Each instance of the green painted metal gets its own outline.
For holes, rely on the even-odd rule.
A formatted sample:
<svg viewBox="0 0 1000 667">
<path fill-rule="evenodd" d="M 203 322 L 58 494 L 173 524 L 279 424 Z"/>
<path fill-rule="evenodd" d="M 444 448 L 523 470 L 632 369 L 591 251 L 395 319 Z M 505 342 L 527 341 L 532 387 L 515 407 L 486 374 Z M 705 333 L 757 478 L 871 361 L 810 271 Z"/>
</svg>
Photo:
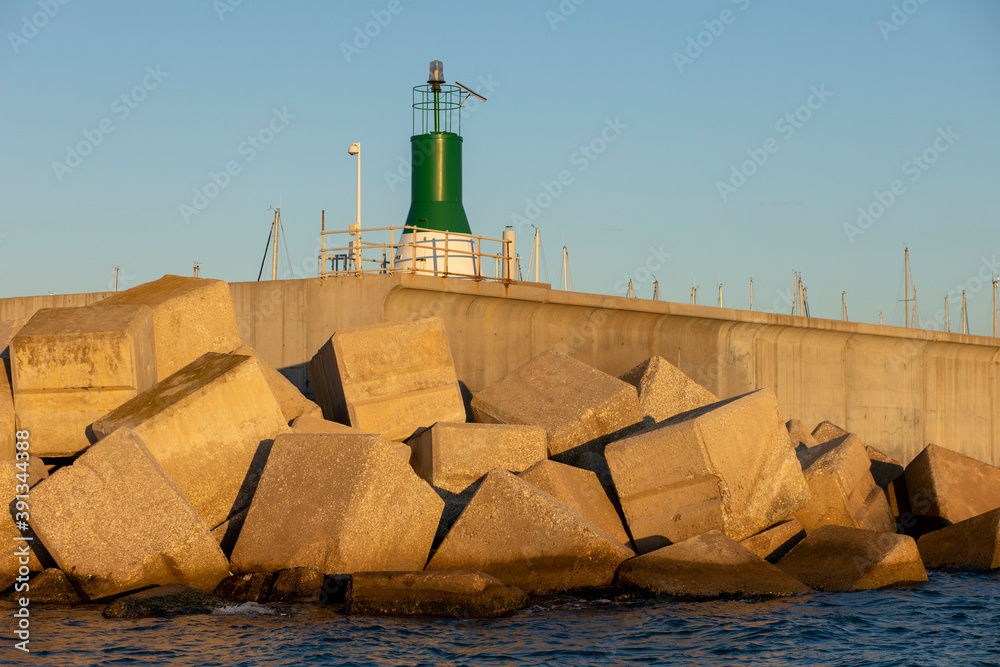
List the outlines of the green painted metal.
<svg viewBox="0 0 1000 667">
<path fill-rule="evenodd" d="M 462 201 L 462 137 L 449 131 L 417 135 L 411 138 L 412 175 L 411 190 L 411 204 L 405 225 L 468 234 L 472 233 Z"/>
<path fill-rule="evenodd" d="M 412 179 L 411 184 L 411 204 L 405 225 L 466 234 L 472 233 L 462 201 L 462 138 L 459 133 L 461 120 L 461 89 L 450 84 L 419 85 L 413 89 L 413 122 L 414 134 L 411 138 Z"/>
</svg>

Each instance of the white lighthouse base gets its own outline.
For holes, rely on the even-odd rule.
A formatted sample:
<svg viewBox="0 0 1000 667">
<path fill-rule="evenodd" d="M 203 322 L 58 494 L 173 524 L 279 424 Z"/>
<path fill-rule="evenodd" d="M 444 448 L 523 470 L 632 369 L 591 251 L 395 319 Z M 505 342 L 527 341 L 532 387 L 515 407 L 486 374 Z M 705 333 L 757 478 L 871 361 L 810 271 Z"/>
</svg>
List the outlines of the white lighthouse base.
<svg viewBox="0 0 1000 667">
<path fill-rule="evenodd" d="M 415 233 L 409 231 L 402 234 L 395 253 L 394 269 L 413 269 L 417 274 L 432 275 L 450 275 L 461 274 L 457 277 L 473 277 L 480 274 L 476 269 L 476 250 L 475 239 L 464 235 L 448 233 L 447 240 L 444 232 L 419 231 Z"/>
</svg>

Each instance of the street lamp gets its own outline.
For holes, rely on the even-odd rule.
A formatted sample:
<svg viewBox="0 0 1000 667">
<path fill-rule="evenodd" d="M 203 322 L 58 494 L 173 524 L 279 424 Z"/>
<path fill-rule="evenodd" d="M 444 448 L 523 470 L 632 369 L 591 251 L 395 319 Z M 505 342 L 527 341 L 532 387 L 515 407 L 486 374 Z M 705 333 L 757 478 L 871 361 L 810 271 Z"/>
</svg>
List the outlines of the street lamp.
<svg viewBox="0 0 1000 667">
<path fill-rule="evenodd" d="M 356 222 L 349 227 L 354 236 L 352 252 L 356 271 L 360 271 L 361 265 L 360 249 L 361 251 L 360 236 L 361 208 L 361 147 L 360 142 L 355 142 L 350 145 L 348 151 L 350 155 L 357 156 L 357 196 Z"/>
</svg>

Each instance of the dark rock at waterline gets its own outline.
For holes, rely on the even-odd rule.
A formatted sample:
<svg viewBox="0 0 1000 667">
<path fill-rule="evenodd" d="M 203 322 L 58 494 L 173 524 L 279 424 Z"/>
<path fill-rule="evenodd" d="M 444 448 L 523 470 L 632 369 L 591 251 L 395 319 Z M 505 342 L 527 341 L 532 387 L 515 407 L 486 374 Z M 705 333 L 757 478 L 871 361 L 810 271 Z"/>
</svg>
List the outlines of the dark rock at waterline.
<svg viewBox="0 0 1000 667">
<path fill-rule="evenodd" d="M 210 614 L 219 609 L 233 605 L 235 601 L 216 595 L 202 592 L 182 585 L 167 585 L 152 588 L 114 600 L 102 611 L 105 618 L 124 618 L 128 619 L 206 614 Z"/>
<path fill-rule="evenodd" d="M 274 573 L 264 572 L 251 573 L 231 575 L 222 580 L 213 593 L 217 595 L 238 601 L 263 603 L 268 601 L 275 577 Z"/>
<path fill-rule="evenodd" d="M 354 574 L 347 590 L 347 611 L 351 614 L 378 615 L 426 615 L 456 617 L 485 618 L 495 617 L 526 606 L 530 598 L 522 591 L 482 572 L 462 571 L 440 571 L 436 572 L 375 572 Z"/>
</svg>

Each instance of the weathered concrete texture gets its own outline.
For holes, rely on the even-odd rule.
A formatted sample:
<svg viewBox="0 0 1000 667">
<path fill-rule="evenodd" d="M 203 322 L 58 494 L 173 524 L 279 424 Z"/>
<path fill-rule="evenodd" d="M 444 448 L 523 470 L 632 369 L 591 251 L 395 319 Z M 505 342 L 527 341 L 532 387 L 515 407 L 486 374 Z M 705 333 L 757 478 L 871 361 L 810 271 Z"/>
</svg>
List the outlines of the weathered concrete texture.
<svg viewBox="0 0 1000 667">
<path fill-rule="evenodd" d="M 433 487 L 455 493 L 460 493 L 491 470 L 497 467 L 517 473 L 548 457 L 546 433 L 542 428 L 534 426 L 495 424 L 438 423 L 407 440 L 412 451 L 411 464 L 418 475 Z"/>
<path fill-rule="evenodd" d="M 924 582 L 928 579 L 915 541 L 909 536 L 877 532 L 839 526 L 824 526 L 810 534 L 777 563 L 778 567 L 812 588 L 827 591 L 852 591 L 882 588 L 893 585 Z"/>
<path fill-rule="evenodd" d="M 812 435 L 816 443 L 819 444 L 848 435 L 847 431 L 829 421 L 822 421 L 813 430 Z"/>
<path fill-rule="evenodd" d="M 803 446 L 807 448 L 813 447 L 819 444 L 813 435 L 809 432 L 804 423 L 797 419 L 792 419 L 786 422 L 786 429 L 788 430 L 792 446 L 795 447 Z"/>
<path fill-rule="evenodd" d="M 16 317 L 0 321 L 0 358 L 9 360 L 9 346 L 10 342 L 13 338 L 27 322 L 29 318 L 21 317 Z"/>
<path fill-rule="evenodd" d="M 281 373 L 265 360 L 251 347 L 244 345 L 232 351 L 233 355 L 241 355 L 254 357 L 258 362 L 287 422 L 291 422 L 297 418 L 304 416 L 310 418 L 322 420 L 322 410 L 317 404 L 307 398 Z"/>
<path fill-rule="evenodd" d="M 14 459 L 15 455 L 15 434 L 16 422 L 10 378 L 11 374 L 9 356 L 9 342 L 19 331 L 28 320 L 24 318 L 15 318 L 10 320 L 0 321 L 0 373 L 0 460 Z"/>
<path fill-rule="evenodd" d="M 945 522 L 958 523 L 1000 507 L 1000 469 L 934 444 L 930 444 L 905 468 L 905 478 L 913 513 L 917 516 L 939 518 Z"/>
<path fill-rule="evenodd" d="M 473 570 L 485 572 L 532 595 L 609 585 L 618 566 L 635 554 L 614 538 L 545 492 L 504 470 L 496 469 L 488 473 L 475 495 L 447 535 L 427 566 L 428 571 L 455 570 Z"/>
<path fill-rule="evenodd" d="M 518 475 L 522 479 L 532 484 L 555 498 L 613 537 L 625 546 L 629 546 L 631 541 L 616 510 L 595 473 L 590 471 L 549 460 L 542 460 Z"/>
<path fill-rule="evenodd" d="M 609 445 L 605 453 L 637 551 L 645 553 L 717 528 L 736 540 L 744 539 L 792 515 L 809 502 L 809 492 L 773 392 L 761 390 L 680 415 L 675 419 Z"/>
<path fill-rule="evenodd" d="M 638 395 L 641 414 L 657 422 L 663 421 L 680 413 L 718 402 L 719 398 L 692 380 L 675 366 L 662 357 L 654 356 L 621 375 L 620 379 L 636 387 Z"/>
<path fill-rule="evenodd" d="M 132 428 L 209 526 L 216 526 L 249 503 L 266 458 L 270 441 L 277 435 L 290 430 L 256 360 L 248 356 L 208 353 L 94 423 L 93 430 L 98 438 L 122 427 Z"/>
<path fill-rule="evenodd" d="M 513 371 L 504 378 L 475 395 L 471 405 L 476 421 L 482 423 L 526 424 L 542 427 L 547 432 L 549 456 L 570 462 L 585 451 L 602 451 L 605 445 L 643 421 L 635 387 L 564 354 L 549 349 Z"/>
<path fill-rule="evenodd" d="M 985 571 L 1000 568 L 1000 508 L 960 522 L 920 537 L 917 543 L 924 563 L 927 568 L 953 568 L 977 571 Z"/>
<path fill-rule="evenodd" d="M 151 307 L 156 350 L 157 380 L 163 380 L 207 352 L 227 353 L 241 345 L 239 329 L 228 284 L 223 281 L 167 275 L 159 279 L 110 296 L 98 303 L 102 305 L 143 305 Z"/>
<path fill-rule="evenodd" d="M 304 415 L 291 420 L 290 426 L 295 433 L 316 434 L 359 434 L 364 433 L 358 429 L 336 422 L 312 416 Z"/>
<path fill-rule="evenodd" d="M 812 448 L 809 452 L 821 451 L 820 456 L 803 461 L 803 470 L 811 497 L 808 505 L 794 515 L 809 533 L 823 525 L 836 525 L 885 532 L 896 532 L 896 527 L 886 495 L 875 483 L 870 472 L 870 462 L 864 445 L 856 435 L 847 434 Z"/>
<path fill-rule="evenodd" d="M 348 613 L 370 615 L 423 615 L 457 617 L 490 618 L 527 606 L 529 599 L 524 592 L 482 572 L 464 571 L 440 572 L 381 572 L 357 573 L 352 578 L 347 591 Z"/>
<path fill-rule="evenodd" d="M 4 509 L 0 514 L 0 592 L 8 588 L 18 575 L 19 565 L 26 564 L 30 571 L 37 572 L 43 570 L 45 565 L 42 561 L 51 561 L 49 557 L 36 540 L 22 541 L 14 539 L 22 536 L 35 537 L 33 532 L 29 530 L 19 531 L 15 520 L 24 520 L 24 516 L 17 516 L 18 509 L 16 496 L 29 490 L 48 475 L 41 459 L 32 457 L 27 464 L 16 460 L 0 461 L 0 504 Z M 22 563 L 25 548 L 27 551 L 27 563 Z M 31 502 L 29 497 L 27 515 L 31 513 Z"/>
<path fill-rule="evenodd" d="M 183 585 L 172 584 L 170 585 L 158 586 L 116 599 L 105 607 L 102 614 L 105 618 L 123 618 L 130 619 L 210 614 L 217 610 L 233 606 L 234 601 Z"/>
<path fill-rule="evenodd" d="M 237 572 L 270 571 L 307 565 L 326 573 L 346 574 L 361 571 L 407 570 L 423 569 L 445 503 L 397 454 L 391 442 L 378 435 L 324 435 L 290 434 L 277 437 L 232 556 L 232 565 Z"/>
<path fill-rule="evenodd" d="M 317 400 L 326 418 L 353 426 L 366 433 L 379 433 L 392 440 L 405 440 L 421 427 L 429 427 L 438 421 L 464 422 L 466 414 L 447 335 L 440 318 L 433 317 L 407 321 L 338 330 L 311 360 L 309 370 Z"/>
<path fill-rule="evenodd" d="M 303 434 L 363 434 L 362 430 L 341 424 L 312 416 L 303 415 L 292 420 L 291 425 L 293 432 Z M 411 462 L 412 452 L 410 446 L 399 442 L 392 442 L 394 448 L 404 461 Z"/>
<path fill-rule="evenodd" d="M 153 385 L 156 380 L 156 365 L 151 310 L 144 306 L 92 306 L 77 308 L 42 309 L 36 313 L 11 341 L 10 348 L 14 403 L 18 426 L 31 432 L 31 452 L 38 456 L 74 456 L 91 444 L 86 431 L 93 422 Z"/>
<path fill-rule="evenodd" d="M 21 597 L 28 597 L 32 606 L 37 605 L 59 605 L 63 606 L 80 604 L 82 599 L 63 571 L 57 568 L 47 568 L 29 580 L 29 591 L 19 593 L 15 591 L 10 594 L 9 599 L 17 599 Z"/>
<path fill-rule="evenodd" d="M 741 545 L 751 552 L 772 564 L 776 563 L 807 535 L 804 526 L 797 519 L 790 519 L 779 523 L 755 535 L 740 541 Z"/>
<path fill-rule="evenodd" d="M 295 567 L 280 570 L 274 576 L 274 582 L 270 592 L 269 601 L 274 602 L 296 603 L 309 602 L 320 602 L 322 599 L 325 576 L 323 572 L 312 567 Z"/>
<path fill-rule="evenodd" d="M 228 563 L 203 521 L 133 432 L 123 429 L 113 433 L 89 449 L 73 465 L 59 470 L 32 490 L 31 526 L 54 559 L 79 590 L 92 600 L 121 594 L 151 585 L 178 583 L 211 592 L 229 572 Z"/>
<path fill-rule="evenodd" d="M 618 584 L 637 587 L 654 593 L 689 598 L 747 597 L 762 596 L 785 596 L 808 592 L 808 587 L 745 548 L 720 531 L 715 530 L 637 557 L 623 563 L 617 573 L 615 580 Z"/>
<path fill-rule="evenodd" d="M 237 601 L 267 603 L 276 574 L 268 572 L 257 572 L 229 576 L 222 580 L 213 592 L 217 595 Z"/>
<path fill-rule="evenodd" d="M 213 537 L 219 545 L 226 557 L 230 558 L 249 509 L 249 507 L 244 507 L 222 523 L 210 530 Z"/>
</svg>

